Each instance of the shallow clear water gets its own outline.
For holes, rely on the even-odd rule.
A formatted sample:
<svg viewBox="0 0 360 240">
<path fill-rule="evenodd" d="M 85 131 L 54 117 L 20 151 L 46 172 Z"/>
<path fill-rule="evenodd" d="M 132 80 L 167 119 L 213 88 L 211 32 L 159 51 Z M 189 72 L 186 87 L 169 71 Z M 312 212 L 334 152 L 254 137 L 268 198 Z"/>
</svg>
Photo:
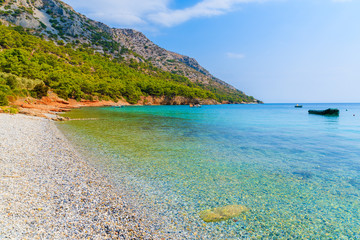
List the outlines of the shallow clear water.
<svg viewBox="0 0 360 240">
<path fill-rule="evenodd" d="M 153 222 L 154 229 L 160 233 L 165 232 L 176 238 L 233 239 L 258 237 L 272 239 L 331 239 L 355 239 L 360 237 L 360 104 L 307 104 L 301 109 L 294 108 L 294 104 L 266 104 L 262 105 L 234 105 L 204 106 L 200 108 L 190 108 L 186 106 L 155 106 L 114 108 L 110 107 L 77 109 L 65 114 L 72 118 L 96 118 L 97 120 L 70 121 L 57 125 L 88 159 L 88 161 L 108 176 L 121 191 L 127 193 L 124 197 L 143 217 Z M 231 220 L 214 223 L 205 223 L 199 217 L 199 211 L 233 204 L 245 205 L 251 210 Z M 308 114 L 307 109 L 325 109 L 329 107 L 340 108 L 340 117 L 328 117 Z"/>
</svg>

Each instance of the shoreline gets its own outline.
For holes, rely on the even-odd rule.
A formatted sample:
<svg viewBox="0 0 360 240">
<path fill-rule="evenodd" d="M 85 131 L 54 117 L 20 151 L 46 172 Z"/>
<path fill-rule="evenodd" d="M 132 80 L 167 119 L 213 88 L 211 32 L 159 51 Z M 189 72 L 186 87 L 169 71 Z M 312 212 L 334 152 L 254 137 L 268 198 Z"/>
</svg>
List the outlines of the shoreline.
<svg viewBox="0 0 360 240">
<path fill-rule="evenodd" d="M 63 121 L 68 119 L 61 116 L 58 114 L 61 113 L 70 111 L 73 109 L 84 107 L 90 107 L 113 106 L 118 106 L 129 105 L 129 103 L 122 101 L 115 102 L 111 101 L 85 100 L 77 101 L 73 99 L 65 100 L 58 97 L 54 92 L 49 92 L 47 96 L 40 99 L 36 99 L 29 97 L 17 99 L 17 100 L 11 104 L 18 108 L 20 114 L 39 117 L 48 119 L 56 121 Z"/>
<path fill-rule="evenodd" d="M 143 97 L 135 104 L 130 104 L 124 98 L 115 102 L 111 100 L 88 100 L 82 99 L 79 101 L 72 99 L 64 100 L 51 91 L 49 91 L 47 96 L 40 99 L 36 99 L 31 97 L 26 97 L 20 98 L 11 103 L 10 106 L 15 106 L 20 114 L 45 118 L 56 121 L 64 121 L 69 120 L 65 117 L 62 117 L 59 113 L 71 111 L 73 109 L 84 107 L 99 107 L 112 106 L 116 107 L 127 106 L 170 105 L 189 105 L 193 104 L 212 105 L 231 104 L 225 101 L 221 103 L 208 99 L 189 99 L 184 97 L 178 96 L 171 98 L 163 96 L 164 97 L 152 97 L 154 96 Z M 244 102 L 240 103 L 232 103 L 235 104 L 256 104 L 254 103 L 247 103 Z M 0 113 L 4 112 L 0 107 Z"/>
<path fill-rule="evenodd" d="M 43 118 L 27 116 L 20 114 L 16 115 L 0 114 L 0 238 L 19 239 L 29 238 L 54 239 L 82 239 L 86 238 L 101 239 L 117 238 L 132 239 L 152 239 L 152 231 L 135 213 L 122 198 L 123 193 L 119 193 L 110 182 L 80 156 L 69 142 L 52 121 Z"/>
</svg>

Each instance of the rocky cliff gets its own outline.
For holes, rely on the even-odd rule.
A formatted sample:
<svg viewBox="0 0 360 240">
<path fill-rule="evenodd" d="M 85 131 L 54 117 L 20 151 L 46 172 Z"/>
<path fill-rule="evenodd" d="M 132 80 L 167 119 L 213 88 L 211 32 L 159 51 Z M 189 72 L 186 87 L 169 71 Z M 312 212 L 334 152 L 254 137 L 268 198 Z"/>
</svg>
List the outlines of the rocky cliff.
<svg viewBox="0 0 360 240">
<path fill-rule="evenodd" d="M 130 29 L 114 29 L 104 24 L 90 19 L 83 15 L 78 13 L 70 6 L 58 0 L 0 0 L 0 20 L 5 24 L 14 24 L 26 28 L 30 33 L 46 39 L 56 41 L 59 45 L 68 44 L 75 48 L 85 46 L 91 47 L 97 52 L 103 54 L 107 54 L 115 58 L 121 58 L 129 62 L 133 61 L 146 63 L 166 71 L 187 77 L 193 82 L 201 85 L 207 89 L 211 90 L 215 89 L 219 93 L 229 93 L 242 96 L 249 101 L 257 101 L 223 81 L 213 76 L 196 61 L 195 59 L 166 50 L 158 46 L 151 41 L 143 33 Z"/>
</svg>

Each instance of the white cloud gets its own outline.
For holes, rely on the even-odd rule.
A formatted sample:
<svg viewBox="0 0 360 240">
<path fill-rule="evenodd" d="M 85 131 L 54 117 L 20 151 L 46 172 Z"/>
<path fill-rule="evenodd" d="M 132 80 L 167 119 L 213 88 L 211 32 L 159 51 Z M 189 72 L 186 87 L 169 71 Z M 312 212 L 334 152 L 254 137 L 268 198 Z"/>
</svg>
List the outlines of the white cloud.
<svg viewBox="0 0 360 240">
<path fill-rule="evenodd" d="M 145 17 L 156 12 L 166 11 L 171 0 L 100 0 L 102 1 L 94 0 L 89 0 L 85 1 L 77 0 L 62 0 L 72 6 L 76 10 L 90 18 L 99 21 L 112 25 L 126 27 L 138 26 L 147 24 L 148 19 Z"/>
<path fill-rule="evenodd" d="M 169 7 L 171 2 L 181 0 L 97 0 L 62 0 L 72 6 L 78 11 L 95 20 L 101 21 L 112 26 L 121 27 L 130 27 L 159 26 L 164 26 L 169 27 L 181 24 L 194 18 L 211 17 L 225 14 L 232 11 L 236 10 L 241 4 L 250 3 L 272 1 L 270 0 L 202 0 L 190 7 L 179 9 L 172 9 Z M 350 2 L 353 0 L 330 0 L 334 2 Z"/>
<path fill-rule="evenodd" d="M 215 16 L 224 14 L 234 9 L 237 4 L 244 3 L 255 2 L 259 2 L 259 0 L 204 0 L 191 7 L 183 9 L 175 10 L 167 9 L 164 11 L 159 11 L 155 13 L 148 15 L 147 18 L 151 21 L 168 27 L 180 24 L 194 18 Z"/>
<path fill-rule="evenodd" d="M 266 0 L 204 0 L 190 7 L 182 9 L 170 9 L 169 7 L 171 0 L 102 0 L 101 2 L 97 0 L 89 0 L 85 1 L 77 0 L 63 0 L 67 3 L 72 6 L 77 10 L 89 17 L 95 20 L 102 21 L 111 25 L 126 27 L 142 26 L 152 24 L 165 26 L 169 27 L 180 24 L 195 18 L 206 17 L 210 17 L 224 14 L 233 10 L 241 3 L 259 2 L 268 1 Z"/>
<path fill-rule="evenodd" d="M 245 55 L 243 54 L 229 52 L 227 54 L 226 52 L 226 56 L 229 58 L 236 59 L 241 59 L 245 58 Z"/>
</svg>

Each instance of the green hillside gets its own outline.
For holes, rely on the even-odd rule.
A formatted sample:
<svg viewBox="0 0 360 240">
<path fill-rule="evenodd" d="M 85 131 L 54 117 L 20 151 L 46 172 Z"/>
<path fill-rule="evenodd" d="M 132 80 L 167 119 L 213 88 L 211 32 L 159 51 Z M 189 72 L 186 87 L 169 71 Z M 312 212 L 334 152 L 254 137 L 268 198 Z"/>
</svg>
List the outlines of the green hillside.
<svg viewBox="0 0 360 240">
<path fill-rule="evenodd" d="M 121 57 L 117 58 L 106 54 L 98 53 L 87 45 L 60 42 L 54 43 L 29 34 L 21 27 L 14 27 L 0 26 L 0 105 L 6 105 L 10 96 L 19 96 L 30 95 L 41 98 L 49 87 L 61 97 L 66 99 L 70 98 L 77 99 L 109 99 L 116 100 L 123 97 L 130 103 L 135 103 L 143 96 L 182 96 L 190 98 L 213 99 L 218 101 L 243 102 L 250 102 L 255 99 L 237 91 L 229 93 L 216 88 L 206 89 L 206 86 L 195 84 L 185 77 L 160 70 L 149 63 L 138 63 L 134 61 L 129 62 L 123 61 Z"/>
</svg>

